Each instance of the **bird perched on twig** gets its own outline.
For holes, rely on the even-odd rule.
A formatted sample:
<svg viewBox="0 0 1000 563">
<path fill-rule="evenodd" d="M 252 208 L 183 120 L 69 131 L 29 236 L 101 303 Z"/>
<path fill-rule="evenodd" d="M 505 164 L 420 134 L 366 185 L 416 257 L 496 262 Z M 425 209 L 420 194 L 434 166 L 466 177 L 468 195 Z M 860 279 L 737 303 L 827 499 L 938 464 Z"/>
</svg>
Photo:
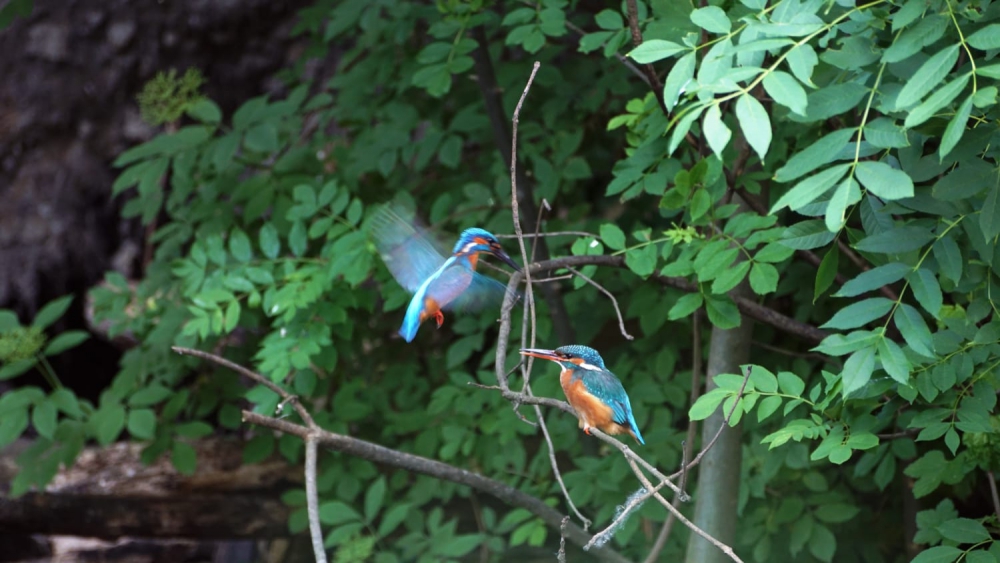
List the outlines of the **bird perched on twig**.
<svg viewBox="0 0 1000 563">
<path fill-rule="evenodd" d="M 596 350 L 583 345 L 567 345 L 554 350 L 534 349 L 521 349 L 520 354 L 556 362 L 562 369 L 560 383 L 569 403 L 577 412 L 580 427 L 590 436 L 590 428 L 595 427 L 610 435 L 628 433 L 644 446 L 644 441 L 635 421 L 628 396 L 620 380 L 606 367 L 602 358 Z"/>
<path fill-rule="evenodd" d="M 462 232 L 451 253 L 447 258 L 431 242 L 424 229 L 404 220 L 389 207 L 382 207 L 372 218 L 369 224 L 374 241 L 384 262 L 396 280 L 413 295 L 405 314 L 399 333 L 408 343 L 414 339 L 420 324 L 432 316 L 440 329 L 444 321 L 442 310 L 456 308 L 474 311 L 503 298 L 507 289 L 505 285 L 475 271 L 480 253 L 490 254 L 520 272 L 520 267 L 505 253 L 495 235 L 481 228 L 469 228 Z"/>
</svg>

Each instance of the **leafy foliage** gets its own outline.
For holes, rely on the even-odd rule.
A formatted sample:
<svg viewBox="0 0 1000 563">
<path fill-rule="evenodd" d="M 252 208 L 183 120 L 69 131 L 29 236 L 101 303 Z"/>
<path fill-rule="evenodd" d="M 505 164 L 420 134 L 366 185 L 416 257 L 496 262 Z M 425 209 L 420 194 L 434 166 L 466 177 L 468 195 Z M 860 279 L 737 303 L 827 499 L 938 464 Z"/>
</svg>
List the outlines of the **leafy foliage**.
<svg viewBox="0 0 1000 563">
<path fill-rule="evenodd" d="M 899 517 L 905 475 L 920 506 L 916 542 L 928 546 L 914 561 L 990 561 L 999 553 L 987 511 L 960 514 L 946 497 L 977 499 L 999 455 L 995 418 L 1000 327 L 994 293 L 1000 273 L 996 116 L 1000 14 L 992 3 L 941 1 L 744 0 L 700 6 L 674 2 L 636 2 L 642 44 L 632 46 L 626 4 L 599 9 L 553 0 L 499 6 L 481 2 L 318 2 L 303 12 L 296 32 L 311 42 L 310 57 L 342 47 L 338 70 L 327 84 L 305 84 L 291 68 L 284 99 L 252 98 L 227 117 L 207 98 L 170 114 L 171 130 L 121 154 L 113 193 L 128 198 L 123 213 L 155 225 L 153 261 L 134 285 L 114 273 L 93 294 L 97 316 L 140 340 L 98 406 L 24 387 L 0 400 L 0 443 L 33 424 L 42 437 L 32 458 L 56 467 L 87 439 L 110 443 L 123 432 L 147 443 L 146 460 L 168 453 L 179 472 L 195 472 L 198 463 L 188 441 L 220 427 L 238 427 L 240 400 L 269 415 L 279 397 L 218 371 L 186 380 L 195 364 L 169 353 L 170 345 L 218 348 L 303 397 L 323 427 L 479 471 L 561 506 L 562 498 L 535 430 L 519 421 L 498 395 L 468 387 L 467 382 L 491 384 L 495 314 L 452 315 L 441 332 L 426 331 L 409 347 L 393 337 L 408 297 L 378 261 L 363 229 L 370 208 L 391 198 L 416 209 L 443 233 L 474 225 L 499 233 L 510 231 L 508 169 L 497 141 L 534 58 L 543 63 L 520 121 L 519 163 L 529 179 L 528 193 L 553 205 L 544 228 L 595 233 L 546 239 L 551 255 L 620 255 L 627 270 L 582 268 L 618 297 L 638 340 L 619 340 L 612 307 L 580 278 L 560 287 L 577 342 L 594 344 L 624 381 L 648 444 L 641 454 L 659 467 L 677 467 L 686 422 L 732 411 L 745 436 L 737 551 L 756 561 L 899 561 L 906 541 Z M 454 559 L 482 547 L 500 557 L 515 545 L 552 546 L 559 536 L 524 510 L 480 506 L 465 488 L 331 454 L 321 465 L 322 520 L 341 561 Z M 828 331 L 824 339 L 757 322 L 749 381 L 741 399 L 742 374 L 717 375 L 714 388 L 690 405 L 691 317 L 702 308 L 715 329 L 748 323 L 731 292 L 746 286 L 759 304 L 789 319 Z M 570 416 L 546 413 L 573 500 L 596 522 L 608 522 L 635 487 L 624 459 L 605 451 L 583 453 L 583 438 Z M 666 515 L 649 502 L 615 534 L 611 545 L 633 558 L 646 555 L 655 538 L 644 531 Z M 5 377 L 21 374 L 41 348 L 45 318 L 6 341 Z M 303 456 L 297 441 L 261 433 L 247 443 L 246 463 L 278 453 L 294 464 Z M 629 66 L 650 64 L 663 82 L 653 91 L 616 59 L 628 50 Z M 556 341 L 548 307 L 540 302 L 538 342 Z M 536 395 L 560 396 L 556 379 L 546 372 L 532 381 Z M 664 553 L 677 553 L 685 538 L 674 533 Z M 52 476 L 37 469 L 16 490 Z M 289 523 L 294 532 L 306 528 L 304 508 Z M 286 503 L 304 507 L 301 491 L 288 492 Z M 472 505 L 478 520 L 459 519 Z"/>
</svg>

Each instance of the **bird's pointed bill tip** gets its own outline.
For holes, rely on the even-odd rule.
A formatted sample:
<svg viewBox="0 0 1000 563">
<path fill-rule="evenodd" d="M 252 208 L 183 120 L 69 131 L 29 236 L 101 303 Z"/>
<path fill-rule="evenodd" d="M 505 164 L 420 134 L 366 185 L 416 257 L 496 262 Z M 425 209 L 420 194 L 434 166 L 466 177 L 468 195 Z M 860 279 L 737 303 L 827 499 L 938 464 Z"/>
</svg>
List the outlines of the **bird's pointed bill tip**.
<svg viewBox="0 0 1000 563">
<path fill-rule="evenodd" d="M 555 360 L 556 358 L 555 354 L 553 350 L 539 349 L 523 348 L 519 351 L 521 355 L 530 356 L 550 360 Z"/>
</svg>

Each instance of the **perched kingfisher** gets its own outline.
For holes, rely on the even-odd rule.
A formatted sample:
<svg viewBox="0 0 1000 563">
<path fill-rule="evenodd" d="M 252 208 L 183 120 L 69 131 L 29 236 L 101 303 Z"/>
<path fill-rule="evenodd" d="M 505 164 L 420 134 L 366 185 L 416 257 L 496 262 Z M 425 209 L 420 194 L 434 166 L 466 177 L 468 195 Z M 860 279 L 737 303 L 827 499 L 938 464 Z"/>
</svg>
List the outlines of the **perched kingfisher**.
<svg viewBox="0 0 1000 563">
<path fill-rule="evenodd" d="M 459 307 L 472 311 L 503 297 L 507 289 L 504 284 L 475 272 L 480 252 L 491 254 L 518 271 L 519 267 L 504 251 L 494 235 L 481 228 L 469 228 L 462 232 L 449 257 L 445 258 L 424 234 L 425 230 L 405 221 L 389 207 L 383 207 L 373 217 L 370 224 L 375 243 L 387 267 L 398 282 L 413 295 L 405 314 L 399 333 L 408 343 L 414 339 L 421 323 L 433 316 L 439 329 L 445 320 L 441 309 Z"/>
<path fill-rule="evenodd" d="M 602 358 L 596 350 L 583 345 L 567 345 L 554 350 L 534 349 L 521 349 L 520 354 L 556 362 L 562 369 L 560 383 L 568 401 L 578 414 L 579 426 L 590 436 L 590 428 L 595 427 L 610 435 L 628 433 L 640 443 L 644 442 L 632 412 L 629 398 L 620 380 L 606 367 Z"/>
</svg>

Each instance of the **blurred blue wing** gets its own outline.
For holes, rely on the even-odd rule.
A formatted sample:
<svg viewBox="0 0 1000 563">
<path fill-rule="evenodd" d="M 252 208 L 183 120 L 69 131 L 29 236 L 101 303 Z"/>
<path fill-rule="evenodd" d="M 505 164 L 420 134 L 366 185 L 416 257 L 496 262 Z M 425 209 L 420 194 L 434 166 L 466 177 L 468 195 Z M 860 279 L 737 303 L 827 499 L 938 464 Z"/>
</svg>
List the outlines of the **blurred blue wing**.
<svg viewBox="0 0 1000 563">
<path fill-rule="evenodd" d="M 445 303 L 444 308 L 457 311 L 473 312 L 500 305 L 508 291 L 507 285 L 497 280 L 470 270 L 464 266 L 456 265 L 443 272 L 441 278 L 434 283 L 428 293 L 440 303 Z M 438 298 L 439 292 L 443 297 L 450 294 L 451 298 L 445 302 Z M 454 291 L 457 285 L 464 289 L 456 294 Z M 437 288 L 441 282 L 441 289 Z M 517 292 L 512 291 L 517 297 Z"/>
<path fill-rule="evenodd" d="M 444 254 L 432 243 L 425 230 L 416 228 L 404 219 L 389 206 L 385 206 L 377 211 L 370 220 L 369 229 L 378 251 L 390 272 L 399 283 L 411 293 L 415 292 L 424 281 L 435 273 L 445 262 Z"/>
</svg>

